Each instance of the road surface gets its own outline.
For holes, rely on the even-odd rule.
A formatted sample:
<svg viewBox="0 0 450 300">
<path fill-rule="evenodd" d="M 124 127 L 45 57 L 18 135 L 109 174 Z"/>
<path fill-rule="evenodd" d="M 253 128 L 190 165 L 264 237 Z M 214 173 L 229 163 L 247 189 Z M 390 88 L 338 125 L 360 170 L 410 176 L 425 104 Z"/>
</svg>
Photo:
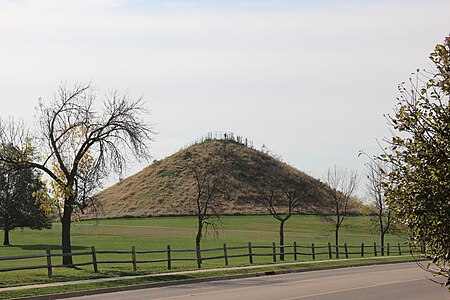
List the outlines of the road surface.
<svg viewBox="0 0 450 300">
<path fill-rule="evenodd" d="M 271 299 L 293 300 L 297 299 L 320 300 L 326 299 L 341 300 L 361 300 L 368 299 L 373 300 L 377 299 L 384 300 L 393 299 L 398 300 L 402 299 L 415 300 L 450 299 L 450 294 L 446 288 L 442 288 L 437 284 L 428 279 L 429 274 L 422 270 L 414 263 L 393 264 L 307 272 L 242 279 L 218 281 L 147 289 L 81 297 L 71 299 L 96 300 L 104 299 L 111 300 L 126 299 L 130 300 L 141 299 L 210 299 L 256 300 Z"/>
</svg>

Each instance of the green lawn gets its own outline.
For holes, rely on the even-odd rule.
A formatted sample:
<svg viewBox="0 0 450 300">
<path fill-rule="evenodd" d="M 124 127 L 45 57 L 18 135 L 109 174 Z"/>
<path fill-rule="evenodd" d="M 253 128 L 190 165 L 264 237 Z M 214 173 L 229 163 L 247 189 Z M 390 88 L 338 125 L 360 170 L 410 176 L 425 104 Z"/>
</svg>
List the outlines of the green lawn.
<svg viewBox="0 0 450 300">
<path fill-rule="evenodd" d="M 101 220 L 97 221 L 74 222 L 72 230 L 72 243 L 74 252 L 90 251 L 90 246 L 95 246 L 97 250 L 131 250 L 132 245 L 138 250 L 164 250 L 169 243 L 172 250 L 183 249 L 195 249 L 194 242 L 197 220 L 193 217 L 156 217 L 152 218 Z M 223 228 L 218 237 L 208 235 L 202 245 L 202 249 L 220 247 L 225 243 L 229 246 L 244 246 L 250 242 L 254 245 L 270 245 L 278 240 L 278 223 L 272 216 L 224 216 L 223 221 Z M 0 287 L 28 283 L 59 281 L 129 274 L 133 274 L 131 264 L 99 264 L 100 273 L 92 273 L 92 266 L 86 266 L 76 269 L 54 268 L 54 276 L 50 279 L 46 278 L 46 269 L 27 271 L 1 272 Z M 60 252 L 60 224 L 56 222 L 51 230 L 36 231 L 27 229 L 12 231 L 11 236 L 11 247 L 0 246 L 0 257 L 44 253 L 48 249 L 55 253 Z M 323 222 L 316 216 L 294 216 L 286 223 L 285 230 L 286 244 L 292 244 L 295 240 L 298 245 L 325 245 L 329 242 L 334 243 L 334 234 L 332 226 Z M 379 237 L 371 231 L 368 225 L 368 217 L 349 217 L 341 232 L 340 244 L 345 244 L 359 246 L 363 243 L 373 246 L 374 242 L 379 243 Z M 46 263 L 46 258 L 36 258 L 17 261 L 0 261 L 0 268 L 22 265 L 41 265 Z M 138 264 L 138 273 L 146 274 L 167 271 L 167 263 Z M 131 254 L 98 254 L 98 260 L 131 260 Z M 196 261 L 174 261 L 172 264 L 173 270 L 190 269 L 196 268 Z M 159 254 L 137 254 L 137 260 L 166 259 L 166 253 Z M 389 235 L 386 241 L 392 245 L 403 244 L 407 235 Z M 248 265 L 250 260 L 246 257 L 230 258 L 230 266 Z M 224 260 L 208 260 L 203 263 L 204 268 L 224 266 Z M 258 257 L 254 257 L 254 263 L 272 263 L 272 257 Z M 194 252 L 189 253 L 172 253 L 172 258 L 196 257 Z M 75 263 L 89 261 L 90 256 L 74 256 Z M 221 256 L 224 252 L 219 250 L 206 253 L 202 256 Z M 239 254 L 248 253 L 247 249 L 242 250 L 230 250 L 228 254 Z M 254 249 L 253 253 L 271 253 L 271 249 Z M 310 256 L 298 256 L 298 260 L 312 260 Z M 328 254 L 317 255 L 316 259 L 326 259 Z M 53 264 L 60 264 L 60 258 L 54 258 Z M 311 253 L 310 249 L 298 249 L 302 252 Z M 285 260 L 292 261 L 294 256 L 288 255 Z M 350 257 L 357 257 L 360 255 L 350 255 Z"/>
</svg>

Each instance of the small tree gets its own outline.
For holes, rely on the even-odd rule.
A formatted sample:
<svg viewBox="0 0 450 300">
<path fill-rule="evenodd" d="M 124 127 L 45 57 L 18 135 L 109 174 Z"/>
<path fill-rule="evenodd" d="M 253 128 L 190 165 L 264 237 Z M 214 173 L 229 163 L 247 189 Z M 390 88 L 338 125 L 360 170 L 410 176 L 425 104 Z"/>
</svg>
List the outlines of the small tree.
<svg viewBox="0 0 450 300">
<path fill-rule="evenodd" d="M 46 194 L 45 187 L 38 174 L 34 171 L 30 169 L 18 168 L 16 166 L 0 163 L 0 227 L 4 232 L 4 236 L 3 245 L 10 245 L 9 233 L 16 228 L 22 228 L 27 227 L 33 229 L 39 229 L 50 228 L 51 224 L 44 210 L 40 204 L 38 195 Z M 7 151 L 7 149 L 2 149 L 2 151 Z"/>
<path fill-rule="evenodd" d="M 333 225 L 335 234 L 335 244 L 337 248 L 339 245 L 339 232 L 348 214 L 349 204 L 352 197 L 358 185 L 358 172 L 334 166 L 328 169 L 325 176 L 324 181 L 328 188 L 325 189 L 326 194 L 325 205 L 322 207 L 316 208 L 316 210 L 324 221 Z"/>
<path fill-rule="evenodd" d="M 386 202 L 385 192 L 383 183 L 386 181 L 386 167 L 381 161 L 371 161 L 365 165 L 367 168 L 366 173 L 368 181 L 366 185 L 366 189 L 373 209 L 372 212 L 376 217 L 371 219 L 371 223 L 380 236 L 381 252 L 384 256 L 385 236 L 393 229 L 394 221 L 391 212 Z"/>
<path fill-rule="evenodd" d="M 313 192 L 311 188 L 313 184 L 305 179 L 295 175 L 278 173 L 273 173 L 270 175 L 266 175 L 263 180 L 255 183 L 254 187 L 256 194 L 254 201 L 264 206 L 267 210 L 276 220 L 280 222 L 279 229 L 280 260 L 284 260 L 284 246 L 285 244 L 284 229 L 285 222 L 290 219 L 293 213 L 297 212 L 302 208 L 306 206 Z"/>
<path fill-rule="evenodd" d="M 203 238 L 204 230 L 212 229 L 214 234 L 218 234 L 218 230 L 221 228 L 222 224 L 220 217 L 225 197 L 225 188 L 227 184 L 228 170 L 226 152 L 222 149 L 215 149 L 216 151 L 205 156 L 196 153 L 188 152 L 185 153 L 184 162 L 185 169 L 194 181 L 195 191 L 191 198 L 192 202 L 195 207 L 194 211 L 197 218 L 197 232 L 195 240 L 197 259 L 200 268 L 201 260 L 201 242 Z"/>
<path fill-rule="evenodd" d="M 63 254 L 71 254 L 71 224 L 74 211 L 83 209 L 95 205 L 93 193 L 100 186 L 103 179 L 112 171 L 122 172 L 126 162 L 125 154 L 128 149 L 137 159 L 145 159 L 149 157 L 146 144 L 151 138 L 152 130 L 139 116 L 145 112 L 141 99 L 131 100 L 127 95 L 121 95 L 117 92 L 112 92 L 105 96 L 102 109 L 95 105 L 96 98 L 92 86 L 78 84 L 71 87 L 61 84 L 53 101 L 45 103 L 41 100 L 38 108 L 39 114 L 39 130 L 34 141 L 39 143 L 40 155 L 32 159 L 25 155 L 29 150 L 30 135 L 16 124 L 12 123 L 1 126 L 0 131 L 0 145 L 12 145 L 14 151 L 10 155 L 0 154 L 0 161 L 12 164 L 25 168 L 34 168 L 43 171 L 50 179 L 54 197 L 59 200 L 60 218 L 62 225 L 62 246 Z M 72 257 L 68 255 L 63 257 L 63 265 L 72 265 Z"/>
<path fill-rule="evenodd" d="M 434 67 L 431 71 L 417 72 L 410 81 L 409 85 L 402 84 L 399 86 L 400 96 L 393 115 L 387 116 L 391 127 L 394 131 L 392 138 L 387 141 L 387 146 L 380 158 L 388 163 L 390 167 L 385 183 L 387 201 L 397 218 L 409 227 L 411 244 L 426 244 L 427 253 L 438 268 L 431 271 L 440 274 L 449 278 L 450 251 L 450 110 L 449 102 L 450 96 L 450 37 L 446 37 L 445 42 L 436 46 L 430 57 Z M 450 286 L 450 278 L 446 283 Z"/>
</svg>

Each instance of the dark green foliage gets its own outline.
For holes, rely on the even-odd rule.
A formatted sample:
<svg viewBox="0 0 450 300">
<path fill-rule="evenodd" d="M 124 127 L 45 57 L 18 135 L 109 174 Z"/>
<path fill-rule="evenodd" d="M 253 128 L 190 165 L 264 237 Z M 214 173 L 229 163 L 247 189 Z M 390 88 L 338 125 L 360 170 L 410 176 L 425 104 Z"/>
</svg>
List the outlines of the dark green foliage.
<svg viewBox="0 0 450 300">
<path fill-rule="evenodd" d="M 43 184 L 39 179 L 38 175 L 31 169 L 14 167 L 3 164 L 0 168 L 0 227 L 4 232 L 4 245 L 9 245 L 9 232 L 14 229 L 28 227 L 32 229 L 37 229 L 50 228 L 51 224 L 43 210 L 37 202 L 33 194 L 43 188 Z"/>
<path fill-rule="evenodd" d="M 440 274 L 448 277 L 450 257 L 450 110 L 449 106 L 450 88 L 450 40 L 448 36 L 444 44 L 436 46 L 434 51 L 430 56 L 435 68 L 430 72 L 417 72 L 409 87 L 403 84 L 399 87 L 400 97 L 393 116 L 388 117 L 391 125 L 396 132 L 385 152 L 380 158 L 388 162 L 392 168 L 385 182 L 387 201 L 397 217 L 409 227 L 412 243 L 424 243 L 427 249 L 427 253 L 439 269 Z"/>
</svg>

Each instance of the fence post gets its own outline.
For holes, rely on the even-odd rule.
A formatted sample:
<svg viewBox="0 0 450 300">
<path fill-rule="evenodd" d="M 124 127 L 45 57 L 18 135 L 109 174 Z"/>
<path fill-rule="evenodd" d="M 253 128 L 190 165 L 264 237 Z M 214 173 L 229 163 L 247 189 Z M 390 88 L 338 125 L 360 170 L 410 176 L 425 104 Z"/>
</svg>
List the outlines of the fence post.
<svg viewBox="0 0 450 300">
<path fill-rule="evenodd" d="M 171 270 L 171 249 L 169 243 L 167 246 L 167 262 L 168 270 Z"/>
<path fill-rule="evenodd" d="M 377 256 L 377 251 L 376 242 L 374 242 L 374 256 Z"/>
<path fill-rule="evenodd" d="M 312 259 L 315 260 L 316 258 L 315 254 L 315 250 L 314 243 L 312 243 L 312 248 L 311 246 L 312 252 Z"/>
<path fill-rule="evenodd" d="M 94 246 L 91 247 L 92 261 L 94 272 L 94 273 L 98 273 L 98 268 L 97 264 L 96 251 Z"/>
<path fill-rule="evenodd" d="M 361 246 L 361 257 L 364 257 L 364 250 L 365 246 L 364 248 L 364 243 L 362 243 Z"/>
<path fill-rule="evenodd" d="M 387 256 L 391 255 L 390 254 L 390 245 L 391 244 L 387 243 Z"/>
<path fill-rule="evenodd" d="M 253 264 L 253 258 L 252 247 L 251 242 L 248 242 L 248 248 L 249 260 L 250 264 Z"/>
<path fill-rule="evenodd" d="M 276 246 L 274 241 L 272 244 L 273 259 L 273 262 L 276 262 Z"/>
<path fill-rule="evenodd" d="M 297 260 L 297 244 L 295 240 L 293 244 L 294 248 L 294 260 Z"/>
<path fill-rule="evenodd" d="M 331 246 L 330 242 L 328 242 L 328 251 L 329 259 L 332 259 L 332 255 Z"/>
<path fill-rule="evenodd" d="M 132 256 L 132 262 L 133 272 L 136 272 L 137 270 L 136 257 L 135 246 L 132 246 L 131 254 Z"/>
<path fill-rule="evenodd" d="M 398 243 L 398 255 L 402 255 L 400 243 Z"/>
<path fill-rule="evenodd" d="M 52 276 L 52 266 L 51 257 L 51 253 L 50 249 L 47 249 L 46 251 L 47 263 L 48 277 L 51 278 Z"/>
<path fill-rule="evenodd" d="M 345 256 L 348 260 L 349 256 L 348 258 L 348 252 L 347 243 L 344 243 L 345 252 Z"/>
<path fill-rule="evenodd" d="M 223 246 L 224 253 L 225 265 L 228 266 L 229 264 L 227 250 L 226 243 L 224 243 Z"/>
</svg>

